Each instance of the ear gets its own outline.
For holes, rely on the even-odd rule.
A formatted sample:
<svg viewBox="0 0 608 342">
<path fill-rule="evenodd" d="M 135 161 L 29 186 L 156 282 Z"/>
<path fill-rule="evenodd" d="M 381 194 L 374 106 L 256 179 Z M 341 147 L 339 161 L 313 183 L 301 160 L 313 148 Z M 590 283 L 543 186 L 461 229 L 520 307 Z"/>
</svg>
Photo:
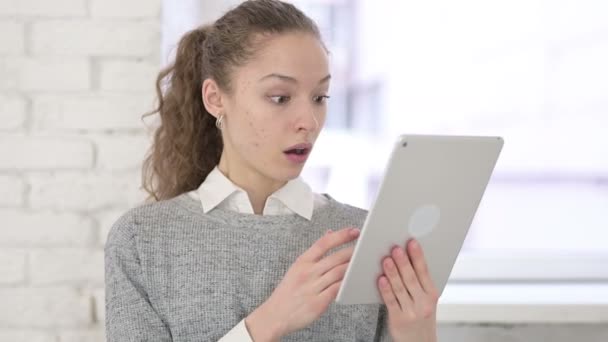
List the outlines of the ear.
<svg viewBox="0 0 608 342">
<path fill-rule="evenodd" d="M 204 80 L 201 91 L 202 91 L 202 97 L 205 108 L 210 114 L 217 118 L 220 113 L 225 113 L 225 109 L 222 100 L 223 94 L 216 81 L 210 78 Z"/>
</svg>

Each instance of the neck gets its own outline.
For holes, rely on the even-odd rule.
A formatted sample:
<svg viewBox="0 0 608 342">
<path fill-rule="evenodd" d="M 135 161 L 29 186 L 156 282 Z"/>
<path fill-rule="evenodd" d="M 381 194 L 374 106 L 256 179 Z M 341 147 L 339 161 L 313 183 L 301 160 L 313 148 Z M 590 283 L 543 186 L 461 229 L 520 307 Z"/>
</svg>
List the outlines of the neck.
<svg viewBox="0 0 608 342">
<path fill-rule="evenodd" d="M 252 206 L 254 213 L 258 215 L 262 215 L 265 204 L 268 197 L 286 184 L 286 182 L 274 180 L 264 176 L 257 172 L 245 167 L 231 168 L 227 158 L 226 159 L 222 153 L 218 167 L 221 172 L 236 185 L 246 191 Z"/>
</svg>

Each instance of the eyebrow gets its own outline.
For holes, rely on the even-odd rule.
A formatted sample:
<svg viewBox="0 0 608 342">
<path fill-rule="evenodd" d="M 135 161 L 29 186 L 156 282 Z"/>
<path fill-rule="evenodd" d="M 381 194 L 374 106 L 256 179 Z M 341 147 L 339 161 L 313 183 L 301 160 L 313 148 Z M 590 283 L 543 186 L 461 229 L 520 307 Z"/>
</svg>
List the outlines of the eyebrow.
<svg viewBox="0 0 608 342">
<path fill-rule="evenodd" d="M 265 80 L 269 78 L 278 78 L 278 79 L 292 83 L 296 83 L 297 85 L 298 81 L 293 77 L 289 76 L 275 73 L 271 73 L 261 78 L 259 81 L 261 81 Z M 323 78 L 319 81 L 319 85 L 320 84 L 330 81 L 331 75 L 329 74 Z"/>
</svg>

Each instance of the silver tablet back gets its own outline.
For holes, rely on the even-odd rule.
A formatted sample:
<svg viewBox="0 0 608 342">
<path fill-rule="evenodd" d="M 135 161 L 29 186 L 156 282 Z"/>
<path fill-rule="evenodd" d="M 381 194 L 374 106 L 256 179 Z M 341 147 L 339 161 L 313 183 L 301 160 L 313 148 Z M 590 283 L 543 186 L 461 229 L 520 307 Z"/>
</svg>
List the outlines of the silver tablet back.
<svg viewBox="0 0 608 342">
<path fill-rule="evenodd" d="M 391 247 L 395 245 L 405 246 L 407 239 L 416 238 L 422 246 L 433 281 L 438 290 L 442 293 L 472 222 L 503 146 L 503 139 L 499 137 L 472 136 L 408 135 L 398 137 L 395 144 L 375 201 L 366 219 L 336 300 L 339 304 L 383 303 L 377 288 L 377 279 L 382 273 L 381 262 L 384 256 L 389 255 Z"/>
</svg>

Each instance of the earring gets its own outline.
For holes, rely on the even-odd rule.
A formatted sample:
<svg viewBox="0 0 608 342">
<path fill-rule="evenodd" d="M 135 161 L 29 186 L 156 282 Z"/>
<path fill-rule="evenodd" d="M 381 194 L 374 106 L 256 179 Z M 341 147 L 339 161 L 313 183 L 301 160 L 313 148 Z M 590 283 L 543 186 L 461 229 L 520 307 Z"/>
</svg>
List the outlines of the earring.
<svg viewBox="0 0 608 342">
<path fill-rule="evenodd" d="M 223 126 L 223 122 L 224 114 L 220 114 L 216 121 L 216 127 L 220 130 L 222 130 Z"/>
</svg>

